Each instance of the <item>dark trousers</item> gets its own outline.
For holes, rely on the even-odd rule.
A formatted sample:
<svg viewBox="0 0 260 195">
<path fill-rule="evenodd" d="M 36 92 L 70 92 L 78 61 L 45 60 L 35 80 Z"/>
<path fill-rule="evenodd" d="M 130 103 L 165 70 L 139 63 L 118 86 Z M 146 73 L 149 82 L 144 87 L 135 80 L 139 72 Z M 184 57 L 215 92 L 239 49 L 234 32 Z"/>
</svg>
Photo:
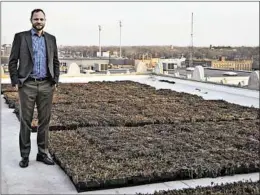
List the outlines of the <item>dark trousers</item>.
<svg viewBox="0 0 260 195">
<path fill-rule="evenodd" d="M 51 114 L 52 103 L 54 88 L 51 84 L 51 82 L 47 80 L 44 81 L 25 81 L 22 87 L 19 87 L 18 91 L 19 95 L 20 105 L 20 128 L 19 141 L 20 151 L 21 157 L 29 157 L 31 149 L 31 144 L 30 137 L 32 128 L 31 125 L 33 117 L 34 109 L 36 103 L 38 114 L 38 122 L 37 137 L 38 153 L 47 153 L 48 143 L 48 137 L 49 125 Z"/>
</svg>

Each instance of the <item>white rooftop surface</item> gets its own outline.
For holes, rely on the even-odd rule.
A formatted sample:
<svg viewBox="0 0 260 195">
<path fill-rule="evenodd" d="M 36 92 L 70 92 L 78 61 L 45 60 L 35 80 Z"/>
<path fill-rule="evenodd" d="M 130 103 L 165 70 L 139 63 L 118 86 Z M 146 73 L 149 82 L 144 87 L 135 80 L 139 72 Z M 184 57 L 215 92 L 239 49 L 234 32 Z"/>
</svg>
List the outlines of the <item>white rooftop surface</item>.
<svg viewBox="0 0 260 195">
<path fill-rule="evenodd" d="M 30 157 L 29 167 L 24 169 L 20 168 L 18 164 L 20 160 L 19 145 L 19 122 L 12 110 L 14 109 L 9 109 L 2 96 L 1 101 L 1 186 L 1 194 L 78 194 L 70 179 L 58 165 L 50 166 L 45 165 L 35 160 L 37 151 L 36 138 L 36 133 L 31 134 L 32 147 Z M 141 83 L 148 84 L 157 88 L 171 89 L 177 91 L 200 95 L 205 99 L 222 99 L 232 103 L 248 106 L 253 106 L 259 108 L 259 91 L 231 87 L 204 83 L 159 76 L 140 75 L 104 76 L 91 76 L 82 78 L 61 78 L 59 82 L 78 82 L 101 81 L 130 80 L 137 81 Z M 124 194 L 147 193 L 154 193 L 155 190 L 162 190 L 179 189 L 199 186 L 210 186 L 212 181 L 216 184 L 226 183 L 249 180 L 255 181 L 259 181 L 259 173 L 252 173 L 250 174 L 244 174 L 215 178 L 208 178 L 188 180 L 176 181 L 137 186 L 95 191 L 83 192 L 79 194 Z M 160 79 L 177 82 L 174 84 L 160 82 Z M 10 83 L 10 79 L 2 79 L 0 83 Z"/>
</svg>

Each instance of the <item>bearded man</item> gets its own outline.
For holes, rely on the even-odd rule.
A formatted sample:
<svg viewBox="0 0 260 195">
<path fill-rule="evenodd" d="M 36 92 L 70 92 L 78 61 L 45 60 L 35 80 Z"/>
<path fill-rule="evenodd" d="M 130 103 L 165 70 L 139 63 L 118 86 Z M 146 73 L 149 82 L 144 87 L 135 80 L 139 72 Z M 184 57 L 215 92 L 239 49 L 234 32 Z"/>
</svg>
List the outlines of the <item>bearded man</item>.
<svg viewBox="0 0 260 195">
<path fill-rule="evenodd" d="M 15 34 L 8 65 L 10 76 L 12 86 L 18 91 L 20 107 L 20 127 L 19 140 L 20 154 L 22 158 L 19 163 L 20 167 L 24 168 L 28 166 L 29 162 L 29 156 L 31 149 L 31 143 L 30 136 L 32 129 L 31 125 L 34 111 L 35 103 L 38 111 L 38 121 L 37 138 L 38 152 L 36 158 L 36 160 L 44 163 L 48 165 L 54 165 L 53 160 L 48 155 L 48 150 L 49 124 L 50 120 L 53 95 L 55 89 L 58 83 L 60 71 L 60 64 L 58 58 L 58 51 L 55 37 L 47 32 L 43 31 L 46 20 L 44 11 L 41 9 L 34 9 L 31 14 L 30 22 L 31 20 L 32 28 L 28 31 L 21 32 Z"/>
</svg>

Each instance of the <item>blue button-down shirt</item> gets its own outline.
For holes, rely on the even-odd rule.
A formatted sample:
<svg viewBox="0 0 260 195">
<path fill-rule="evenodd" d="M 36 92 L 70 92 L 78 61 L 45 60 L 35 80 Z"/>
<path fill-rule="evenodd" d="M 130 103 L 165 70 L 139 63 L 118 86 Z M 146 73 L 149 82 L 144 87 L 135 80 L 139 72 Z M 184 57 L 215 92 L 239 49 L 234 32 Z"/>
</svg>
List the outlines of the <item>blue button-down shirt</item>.
<svg viewBox="0 0 260 195">
<path fill-rule="evenodd" d="M 34 78 L 43 78 L 47 77 L 47 57 L 46 46 L 45 42 L 44 33 L 40 36 L 39 37 L 37 33 L 34 28 L 31 31 L 32 38 L 33 54 L 33 64 L 34 64 L 32 73 L 30 76 Z"/>
</svg>

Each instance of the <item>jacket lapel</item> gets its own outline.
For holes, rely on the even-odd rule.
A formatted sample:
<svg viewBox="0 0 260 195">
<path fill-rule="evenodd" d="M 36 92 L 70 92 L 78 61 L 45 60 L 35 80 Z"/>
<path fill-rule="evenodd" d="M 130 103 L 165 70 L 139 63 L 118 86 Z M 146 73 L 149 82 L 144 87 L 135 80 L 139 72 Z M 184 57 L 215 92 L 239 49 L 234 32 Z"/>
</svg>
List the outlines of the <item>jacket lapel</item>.
<svg viewBox="0 0 260 195">
<path fill-rule="evenodd" d="M 51 44 L 50 41 L 48 34 L 49 33 L 45 33 L 45 35 L 44 33 L 46 46 L 47 56 L 47 61 L 49 61 L 50 57 L 50 52 L 51 46 L 50 48 Z"/>
<path fill-rule="evenodd" d="M 26 38 L 26 39 L 28 46 L 31 56 L 31 57 L 33 61 L 33 51 L 32 42 L 31 31 L 28 31 L 25 38 Z"/>
</svg>

